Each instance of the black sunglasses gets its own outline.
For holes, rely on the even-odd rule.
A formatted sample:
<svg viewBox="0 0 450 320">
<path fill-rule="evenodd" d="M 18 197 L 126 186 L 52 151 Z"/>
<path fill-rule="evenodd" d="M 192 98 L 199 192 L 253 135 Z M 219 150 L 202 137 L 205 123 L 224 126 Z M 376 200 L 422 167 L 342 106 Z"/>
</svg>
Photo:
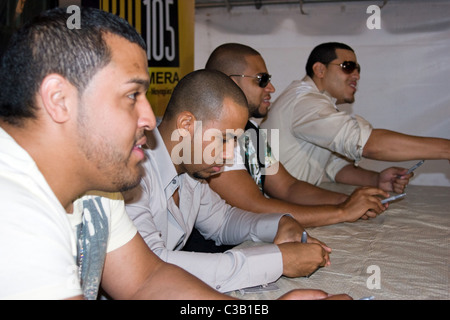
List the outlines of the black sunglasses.
<svg viewBox="0 0 450 320">
<path fill-rule="evenodd" d="M 344 73 L 349 74 L 353 73 L 353 72 L 355 69 L 359 72 L 357 73 L 361 73 L 361 66 L 357 63 L 353 61 L 344 61 L 343 63 L 339 64 L 334 64 L 332 65 L 336 65 L 340 66 Z M 333 63 L 329 63 L 331 64 Z"/>
<path fill-rule="evenodd" d="M 233 76 L 242 77 L 248 77 L 258 79 L 258 83 L 259 87 L 264 88 L 268 85 L 271 80 L 271 75 L 266 73 L 261 73 L 255 76 L 243 75 L 230 75 L 230 77 L 235 77 Z"/>
</svg>

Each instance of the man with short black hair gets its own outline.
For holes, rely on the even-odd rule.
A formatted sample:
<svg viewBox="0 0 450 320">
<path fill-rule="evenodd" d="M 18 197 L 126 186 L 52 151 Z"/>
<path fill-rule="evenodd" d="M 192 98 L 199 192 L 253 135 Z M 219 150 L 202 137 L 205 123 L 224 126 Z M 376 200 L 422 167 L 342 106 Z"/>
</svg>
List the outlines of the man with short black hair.
<svg viewBox="0 0 450 320">
<path fill-rule="evenodd" d="M 337 105 L 354 102 L 361 69 L 353 49 L 346 44 L 334 42 L 320 44 L 313 49 L 306 64 L 306 76 L 301 80 L 294 80 L 275 101 L 267 119 L 261 124 L 261 128 L 279 130 L 280 138 L 280 160 L 291 175 L 298 179 L 318 185 L 326 175 L 332 181 L 355 185 L 377 186 L 388 191 L 395 190 L 403 184 L 407 170 L 403 168 L 389 168 L 379 173 L 358 167 L 358 162 L 363 158 L 388 161 L 397 161 L 435 159 L 450 159 L 450 139 L 436 138 L 407 135 L 389 130 L 373 128 L 368 121 L 357 115 L 353 116 L 338 109 Z"/>
</svg>

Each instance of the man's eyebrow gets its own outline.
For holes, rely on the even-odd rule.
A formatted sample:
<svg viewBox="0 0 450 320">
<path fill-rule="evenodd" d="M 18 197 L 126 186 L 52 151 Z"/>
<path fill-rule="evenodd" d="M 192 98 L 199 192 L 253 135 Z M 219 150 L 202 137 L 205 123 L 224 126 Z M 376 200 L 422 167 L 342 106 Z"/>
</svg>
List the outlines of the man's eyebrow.
<svg viewBox="0 0 450 320">
<path fill-rule="evenodd" d="M 148 88 L 150 84 L 150 81 L 145 79 L 139 78 L 132 78 L 125 83 L 130 84 L 138 84 L 146 88 Z"/>
</svg>

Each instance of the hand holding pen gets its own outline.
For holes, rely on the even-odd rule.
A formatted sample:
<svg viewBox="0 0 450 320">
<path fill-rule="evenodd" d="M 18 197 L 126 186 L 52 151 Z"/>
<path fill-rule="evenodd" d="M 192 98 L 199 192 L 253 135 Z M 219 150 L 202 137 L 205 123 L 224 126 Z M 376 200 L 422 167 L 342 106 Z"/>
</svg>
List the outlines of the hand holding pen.
<svg viewBox="0 0 450 320">
<path fill-rule="evenodd" d="M 379 173 L 378 183 L 378 187 L 384 190 L 389 192 L 391 191 L 399 194 L 405 192 L 405 189 L 409 182 L 412 177 L 412 173 L 424 163 L 424 160 L 421 160 L 413 166 L 407 170 L 405 168 L 395 167 L 391 167 L 384 170 Z"/>
<path fill-rule="evenodd" d="M 404 175 L 400 175 L 399 178 L 401 178 L 403 176 L 408 175 L 412 173 L 425 162 L 425 160 L 421 160 L 410 168 L 408 170 Z"/>
</svg>

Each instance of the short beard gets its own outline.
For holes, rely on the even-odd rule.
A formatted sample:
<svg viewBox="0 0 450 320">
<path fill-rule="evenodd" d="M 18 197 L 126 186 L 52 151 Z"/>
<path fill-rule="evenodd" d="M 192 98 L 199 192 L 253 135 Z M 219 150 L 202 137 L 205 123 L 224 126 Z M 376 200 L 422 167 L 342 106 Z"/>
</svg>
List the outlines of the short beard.
<svg viewBox="0 0 450 320">
<path fill-rule="evenodd" d="M 259 106 L 254 107 L 249 105 L 249 109 L 250 117 L 252 117 L 258 119 L 265 118 L 267 114 L 267 111 L 266 114 L 261 114 L 259 110 Z"/>
<path fill-rule="evenodd" d="M 130 182 L 126 183 L 128 184 L 123 184 L 121 188 L 120 187 L 119 192 L 124 192 L 133 189 L 139 185 L 141 181 L 142 177 L 143 176 L 139 176 L 139 177 L 136 181 Z"/>
<path fill-rule="evenodd" d="M 210 177 L 205 177 L 198 173 L 199 172 L 194 172 L 192 175 L 192 177 L 198 180 L 203 181 L 207 180 Z"/>
</svg>

